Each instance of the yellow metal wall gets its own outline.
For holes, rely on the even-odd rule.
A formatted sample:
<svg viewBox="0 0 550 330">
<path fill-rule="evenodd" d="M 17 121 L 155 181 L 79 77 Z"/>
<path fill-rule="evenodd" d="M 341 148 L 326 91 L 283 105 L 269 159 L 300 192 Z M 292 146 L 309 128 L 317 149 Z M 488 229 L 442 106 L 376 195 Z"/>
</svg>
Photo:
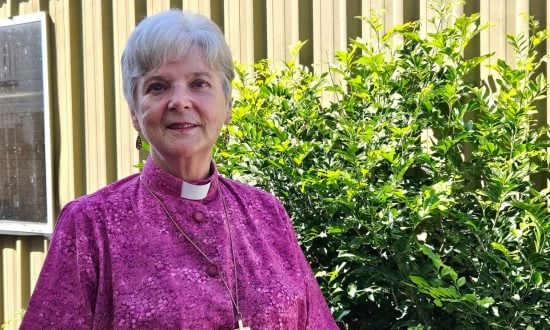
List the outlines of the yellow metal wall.
<svg viewBox="0 0 550 330">
<path fill-rule="evenodd" d="M 174 7 L 191 9 L 209 16 L 223 28 L 236 60 L 247 64 L 263 58 L 284 60 L 289 58 L 289 46 L 300 40 L 309 40 L 299 57 L 303 64 L 313 63 L 324 69 L 336 50 L 344 48 L 348 39 L 370 33 L 368 26 L 353 17 L 369 14 L 369 10 L 383 11 L 382 18 L 387 28 L 409 20 L 430 18 L 429 0 L 0 0 L 0 18 L 45 11 L 49 18 L 49 42 L 51 62 L 51 94 L 54 128 L 54 153 L 55 197 L 57 210 L 67 202 L 80 195 L 94 191 L 112 181 L 136 172 L 132 165 L 139 161 L 139 153 L 133 148 L 136 135 L 131 125 L 128 110 L 122 95 L 119 59 L 128 34 L 140 19 L 146 15 Z M 25 307 L 38 275 L 49 241 L 41 237 L 0 236 L 0 324 L 16 316 L 17 311 Z M 528 27 L 518 14 L 527 13 L 535 16 L 543 26 L 549 26 L 550 5 L 542 0 L 469 0 L 463 5 L 455 5 L 454 12 L 469 14 L 480 11 L 482 22 L 495 23 L 492 28 L 484 32 L 468 51 L 475 54 L 495 52 L 495 58 L 513 59 L 504 35 L 525 31 Z M 540 114 L 541 121 L 550 123 L 547 104 Z M 482 68 L 478 74 L 484 76 L 488 73 Z M 13 321 L 9 328 L 16 328 L 18 323 Z"/>
</svg>

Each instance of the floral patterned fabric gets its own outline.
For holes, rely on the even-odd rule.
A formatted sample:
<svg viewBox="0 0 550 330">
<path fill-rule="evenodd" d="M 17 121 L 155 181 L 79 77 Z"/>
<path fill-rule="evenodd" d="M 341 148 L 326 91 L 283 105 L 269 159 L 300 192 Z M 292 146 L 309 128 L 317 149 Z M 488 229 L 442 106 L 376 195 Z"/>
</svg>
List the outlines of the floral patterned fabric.
<svg viewBox="0 0 550 330">
<path fill-rule="evenodd" d="M 134 175 L 116 182 L 95 193 L 70 202 L 61 212 L 46 260 L 23 321 L 21 329 L 107 329 L 111 328 L 164 329 L 234 329 L 237 322 L 229 294 L 220 277 L 207 271 L 209 263 L 179 232 L 158 203 L 144 186 L 140 179 L 160 198 L 179 225 L 204 253 L 218 265 L 233 291 L 235 287 L 230 243 L 221 192 L 226 202 L 234 245 L 238 276 L 238 300 L 245 325 L 255 329 L 338 329 L 333 319 L 311 270 L 298 244 L 287 214 L 276 198 L 256 188 L 220 176 L 212 164 L 211 187 L 206 197 L 198 202 L 180 198 L 182 181 L 158 168 L 150 159 L 141 175 Z"/>
</svg>

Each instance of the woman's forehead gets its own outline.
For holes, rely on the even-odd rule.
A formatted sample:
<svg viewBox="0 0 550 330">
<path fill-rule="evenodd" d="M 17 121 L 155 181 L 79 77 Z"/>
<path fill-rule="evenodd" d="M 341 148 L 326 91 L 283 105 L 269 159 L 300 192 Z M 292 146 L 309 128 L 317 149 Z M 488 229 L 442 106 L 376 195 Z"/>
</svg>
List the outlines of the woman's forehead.
<svg viewBox="0 0 550 330">
<path fill-rule="evenodd" d="M 153 60 L 149 67 L 144 74 L 145 75 L 153 73 L 158 70 L 167 65 L 179 64 L 184 65 L 189 62 L 193 65 L 202 64 L 207 70 L 215 72 L 219 74 L 218 70 L 216 70 L 216 66 L 208 62 L 208 59 L 205 55 L 205 51 L 200 47 L 196 45 L 191 45 L 190 47 L 184 48 L 177 48 L 164 52 L 161 57 L 158 57 L 154 62 Z"/>
</svg>

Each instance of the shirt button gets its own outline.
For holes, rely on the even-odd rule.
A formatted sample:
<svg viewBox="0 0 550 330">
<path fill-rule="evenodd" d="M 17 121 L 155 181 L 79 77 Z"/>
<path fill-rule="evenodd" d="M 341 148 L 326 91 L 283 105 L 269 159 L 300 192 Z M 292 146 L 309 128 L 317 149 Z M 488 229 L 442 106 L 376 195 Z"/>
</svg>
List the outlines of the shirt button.
<svg viewBox="0 0 550 330">
<path fill-rule="evenodd" d="M 207 267 L 206 271 L 207 273 L 210 277 L 214 277 L 218 275 L 218 267 L 216 265 L 212 264 L 211 264 Z"/>
<path fill-rule="evenodd" d="M 200 211 L 196 211 L 193 215 L 194 220 L 199 223 L 203 222 L 205 219 L 205 215 L 204 213 Z"/>
</svg>

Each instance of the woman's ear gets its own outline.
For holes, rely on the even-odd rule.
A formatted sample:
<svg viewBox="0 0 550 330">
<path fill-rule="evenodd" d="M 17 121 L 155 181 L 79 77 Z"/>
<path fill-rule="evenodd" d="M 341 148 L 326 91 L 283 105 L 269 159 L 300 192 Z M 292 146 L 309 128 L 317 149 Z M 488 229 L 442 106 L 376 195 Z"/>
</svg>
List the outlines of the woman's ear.
<svg viewBox="0 0 550 330">
<path fill-rule="evenodd" d="M 229 103 L 228 107 L 224 124 L 227 124 L 231 122 L 232 116 L 232 105 L 233 103 L 232 98 L 229 102 Z"/>
<path fill-rule="evenodd" d="M 139 122 L 139 121 L 136 114 L 134 110 L 130 110 L 132 123 L 133 126 L 136 131 L 141 132 L 141 128 Z"/>
</svg>

